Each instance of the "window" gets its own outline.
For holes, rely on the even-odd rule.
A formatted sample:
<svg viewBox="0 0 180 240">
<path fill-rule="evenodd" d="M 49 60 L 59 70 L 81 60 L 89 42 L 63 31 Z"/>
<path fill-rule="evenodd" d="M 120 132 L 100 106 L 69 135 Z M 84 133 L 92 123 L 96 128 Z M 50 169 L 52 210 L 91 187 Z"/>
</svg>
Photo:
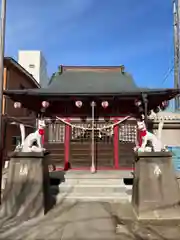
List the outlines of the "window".
<svg viewBox="0 0 180 240">
<path fill-rule="evenodd" d="M 137 134 L 137 129 L 136 125 L 130 124 L 120 124 L 119 129 L 119 141 L 126 142 L 130 142 L 134 143 L 136 142 Z"/>
<path fill-rule="evenodd" d="M 49 142 L 60 143 L 64 143 L 65 131 L 65 124 L 61 123 L 53 123 L 55 124 L 50 124 L 48 127 L 49 134 L 48 139 Z"/>
<path fill-rule="evenodd" d="M 35 65 L 33 64 L 29 64 L 29 68 L 35 68 Z"/>
</svg>

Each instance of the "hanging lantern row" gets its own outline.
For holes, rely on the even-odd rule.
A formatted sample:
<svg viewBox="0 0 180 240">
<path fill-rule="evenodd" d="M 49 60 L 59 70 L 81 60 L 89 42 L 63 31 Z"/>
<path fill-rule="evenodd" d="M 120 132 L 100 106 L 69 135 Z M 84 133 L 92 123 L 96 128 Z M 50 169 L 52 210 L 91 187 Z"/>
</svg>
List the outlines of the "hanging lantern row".
<svg viewBox="0 0 180 240">
<path fill-rule="evenodd" d="M 103 101 L 101 104 L 101 105 L 103 108 L 107 108 L 109 106 L 109 102 L 107 101 Z M 83 104 L 82 101 L 76 101 L 75 104 L 76 107 L 81 108 Z M 91 103 L 91 107 L 94 106 L 96 106 L 96 104 L 93 100 Z"/>
<path fill-rule="evenodd" d="M 157 113 L 162 110 L 163 112 L 169 105 L 169 101 L 163 101 L 160 105 L 153 109 L 154 112 Z M 144 112 L 144 108 L 142 102 L 143 101 L 141 101 L 137 99 L 136 99 L 134 103 L 134 104 L 138 109 L 139 113 L 143 113 Z M 148 111 L 148 115 L 151 115 L 151 111 Z"/>
<path fill-rule="evenodd" d="M 152 110 L 156 113 L 157 113 L 161 111 L 162 109 L 162 111 L 166 110 L 169 105 L 169 101 L 163 101 L 159 106 Z"/>
<path fill-rule="evenodd" d="M 21 102 L 14 102 L 14 108 L 21 108 L 22 106 Z M 48 108 L 50 104 L 48 103 L 50 102 L 44 101 L 42 103 L 42 107 L 44 108 Z"/>
<path fill-rule="evenodd" d="M 42 107 L 45 108 L 45 109 L 49 107 L 50 103 L 46 101 L 43 101 L 42 103 Z M 75 103 L 76 107 L 81 108 L 83 104 L 82 101 L 76 101 Z M 103 101 L 101 104 L 103 108 L 107 108 L 109 105 L 108 101 Z M 21 108 L 22 104 L 19 102 L 15 102 L 14 104 L 14 108 Z M 95 108 L 96 104 L 93 100 L 91 103 L 91 107 L 94 106 Z"/>
</svg>

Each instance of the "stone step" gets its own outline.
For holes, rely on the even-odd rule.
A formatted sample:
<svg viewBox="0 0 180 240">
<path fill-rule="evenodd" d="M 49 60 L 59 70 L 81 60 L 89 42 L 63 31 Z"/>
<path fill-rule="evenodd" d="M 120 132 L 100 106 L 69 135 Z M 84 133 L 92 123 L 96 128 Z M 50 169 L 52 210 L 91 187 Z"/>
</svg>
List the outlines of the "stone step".
<svg viewBox="0 0 180 240">
<path fill-rule="evenodd" d="M 61 184 L 59 185 L 60 193 L 71 192 L 78 193 L 82 193 L 86 194 L 91 193 L 95 194 L 104 193 L 110 194 L 117 193 L 124 193 L 129 192 L 127 193 L 131 194 L 132 187 L 127 187 L 124 185 L 116 185 L 118 184 L 112 185 L 104 185 L 84 184 L 79 184 L 73 185 L 65 183 L 66 184 Z"/>
<path fill-rule="evenodd" d="M 113 171 L 115 172 L 110 171 L 110 172 L 107 171 L 95 173 L 93 174 L 89 172 L 73 172 L 69 171 L 65 174 L 65 178 L 68 179 L 118 179 L 129 178 L 133 178 L 133 176 L 131 172 L 130 171 L 124 172 L 126 171 L 119 172 Z"/>
<path fill-rule="evenodd" d="M 74 181 L 64 181 L 66 182 L 61 182 L 59 185 L 59 187 L 65 186 L 69 186 L 84 187 L 88 187 L 86 188 L 90 187 L 105 188 L 117 187 L 121 188 L 132 189 L 133 186 L 131 185 L 126 185 L 122 183 L 112 182 L 108 182 L 108 184 L 106 184 L 99 182 L 92 181 L 91 183 L 91 181 L 87 182 L 81 181 L 75 184 L 74 185 Z"/>
<path fill-rule="evenodd" d="M 118 203 L 126 202 L 130 202 L 131 200 L 131 196 L 123 194 L 114 194 L 110 196 L 109 196 L 106 194 L 101 193 L 92 195 L 85 195 L 78 193 L 74 194 L 76 193 L 71 194 L 63 193 L 62 194 L 58 194 L 56 198 L 57 202 L 58 203 L 65 200 L 68 201 L 86 201 L 86 202 L 90 201 L 94 201 L 99 202 L 97 201 L 104 202 L 120 202 Z"/>
<path fill-rule="evenodd" d="M 86 178 L 85 180 L 85 178 L 69 179 L 65 178 L 65 182 L 69 183 L 67 184 L 72 184 L 72 185 L 76 184 L 93 185 L 102 185 L 106 186 L 111 185 L 116 185 L 120 186 L 121 185 L 125 185 L 123 181 L 123 179 L 92 179 L 94 178 L 90 179 Z"/>
</svg>

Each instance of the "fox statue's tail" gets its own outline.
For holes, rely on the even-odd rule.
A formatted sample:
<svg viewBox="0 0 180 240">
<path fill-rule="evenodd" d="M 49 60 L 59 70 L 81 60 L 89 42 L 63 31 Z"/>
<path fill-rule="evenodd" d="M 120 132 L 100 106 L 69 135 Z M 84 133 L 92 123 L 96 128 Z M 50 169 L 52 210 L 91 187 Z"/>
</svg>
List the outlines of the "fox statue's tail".
<svg viewBox="0 0 180 240">
<path fill-rule="evenodd" d="M 24 144 L 25 138 L 25 126 L 22 124 L 20 124 L 21 140 L 21 146 L 25 145 Z"/>
<path fill-rule="evenodd" d="M 159 140 L 161 140 L 163 127 L 164 123 L 163 119 L 162 121 L 161 119 L 158 125 L 158 130 L 156 135 Z"/>
</svg>

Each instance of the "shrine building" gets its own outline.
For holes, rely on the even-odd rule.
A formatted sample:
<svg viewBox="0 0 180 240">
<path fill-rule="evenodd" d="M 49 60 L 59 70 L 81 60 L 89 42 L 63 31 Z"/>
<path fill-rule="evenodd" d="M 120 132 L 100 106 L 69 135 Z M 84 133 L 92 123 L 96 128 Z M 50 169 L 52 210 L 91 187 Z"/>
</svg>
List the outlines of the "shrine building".
<svg viewBox="0 0 180 240">
<path fill-rule="evenodd" d="M 39 115 L 44 116 L 47 121 L 47 129 L 45 139 L 45 146 L 51 153 L 51 161 L 60 169 L 85 170 L 90 168 L 93 160 L 94 161 L 96 170 L 129 170 L 133 168 L 134 154 L 133 149 L 136 143 L 137 136 L 136 119 L 140 113 L 145 115 L 145 121 L 147 121 L 147 117 L 151 110 L 157 111 L 163 108 L 163 103 L 173 99 L 180 91 L 176 89 L 157 89 L 141 88 L 136 85 L 132 76 L 126 72 L 124 66 L 112 67 L 84 67 L 60 66 L 58 72 L 54 74 L 48 87 L 39 89 L 7 90 L 3 93 L 15 102 L 20 102 L 23 107 L 35 112 Z"/>
</svg>

